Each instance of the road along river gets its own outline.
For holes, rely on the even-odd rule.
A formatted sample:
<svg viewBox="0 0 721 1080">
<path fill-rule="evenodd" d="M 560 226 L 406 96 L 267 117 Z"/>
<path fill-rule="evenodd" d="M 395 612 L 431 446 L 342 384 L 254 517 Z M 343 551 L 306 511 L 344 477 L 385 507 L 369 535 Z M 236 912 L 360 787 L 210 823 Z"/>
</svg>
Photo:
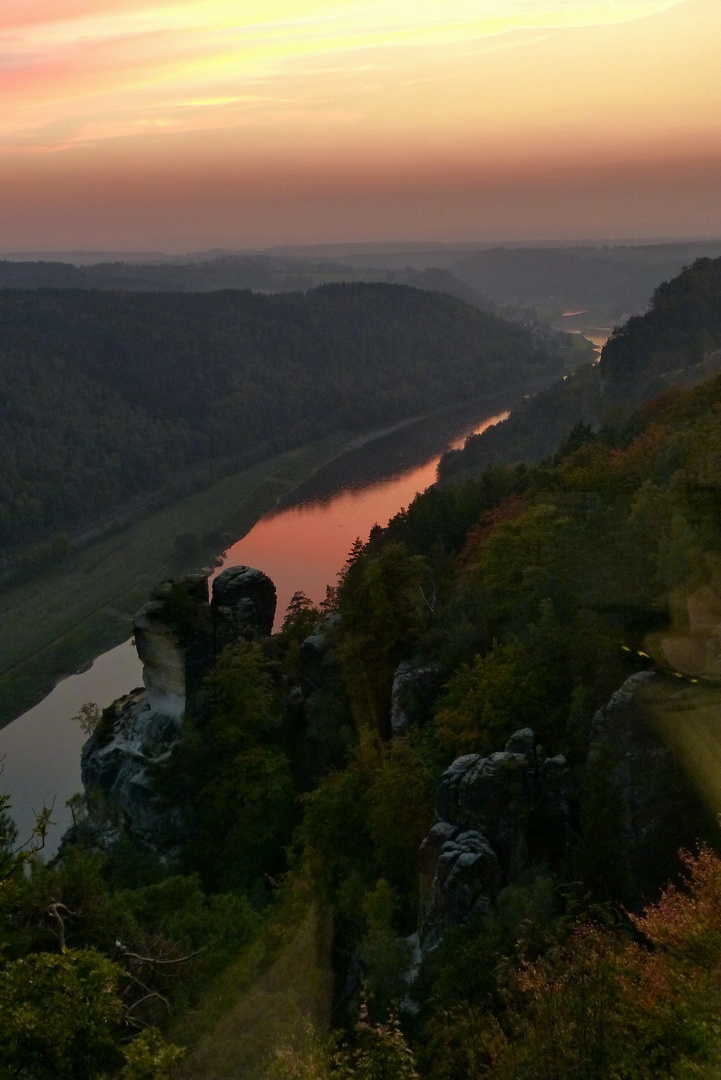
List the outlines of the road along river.
<svg viewBox="0 0 721 1080">
<path fill-rule="evenodd" d="M 466 408 L 397 429 L 382 437 L 361 441 L 299 486 L 225 553 L 224 566 L 244 564 L 260 568 L 274 580 L 278 595 L 278 626 L 295 591 L 300 590 L 317 602 L 325 597 L 326 584 L 334 584 L 356 536 L 365 539 L 374 523 L 383 524 L 435 480 L 438 461 L 445 450 L 462 445 L 466 437 L 504 419 L 507 413 L 479 418 L 477 412 Z M 0 790 L 10 794 L 13 814 L 23 839 L 31 833 L 35 810 L 53 804 L 52 822 L 45 850 L 52 853 L 71 818 L 65 802 L 80 789 L 80 750 L 86 737 L 74 718 L 83 702 L 92 701 L 103 707 L 142 683 L 141 667 L 130 640 L 98 657 L 89 669 L 62 680 L 44 700 L 0 731 L 0 757 L 5 761 Z"/>
</svg>

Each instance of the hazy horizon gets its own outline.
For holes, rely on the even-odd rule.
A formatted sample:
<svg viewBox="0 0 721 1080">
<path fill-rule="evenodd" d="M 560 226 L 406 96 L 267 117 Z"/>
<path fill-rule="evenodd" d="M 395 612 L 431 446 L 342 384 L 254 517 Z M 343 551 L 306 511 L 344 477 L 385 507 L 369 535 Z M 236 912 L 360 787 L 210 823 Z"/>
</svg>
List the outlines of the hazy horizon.
<svg viewBox="0 0 721 1080">
<path fill-rule="evenodd" d="M 281 244 L 267 247 L 227 248 L 211 248 L 190 250 L 164 251 L 101 248 L 74 250 L 70 249 L 9 251 L 0 250 L 0 260 L 13 261 L 63 261 L 80 265 L 88 265 L 102 261 L 121 261 L 145 263 L 160 261 L 176 262 L 206 260 L 225 257 L 284 256 L 289 258 L 342 260 L 353 256 L 389 253 L 462 253 L 503 248 L 514 249 L 552 249 L 650 247 L 721 244 L 721 234 L 704 236 L 629 238 L 564 238 L 543 240 L 457 241 L 333 241 L 317 244 Z"/>
</svg>

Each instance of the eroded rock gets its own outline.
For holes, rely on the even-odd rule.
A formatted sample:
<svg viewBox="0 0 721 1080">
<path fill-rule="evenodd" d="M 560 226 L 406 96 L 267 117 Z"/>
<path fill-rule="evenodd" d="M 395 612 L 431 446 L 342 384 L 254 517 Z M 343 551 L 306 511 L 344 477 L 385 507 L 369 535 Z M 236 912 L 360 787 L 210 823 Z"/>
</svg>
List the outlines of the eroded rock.
<svg viewBox="0 0 721 1080">
<path fill-rule="evenodd" d="M 211 606 L 215 636 L 216 653 L 240 637 L 269 636 L 272 632 L 277 602 L 275 586 L 271 579 L 260 570 L 246 566 L 236 566 L 225 569 L 213 582 Z"/>
<path fill-rule="evenodd" d="M 660 885 L 674 875 L 678 867 L 676 856 L 677 849 L 695 845 L 706 814 L 700 801 L 682 766 L 686 736 L 693 740 L 696 712 L 702 713 L 705 697 L 712 696 L 711 710 L 718 716 L 719 702 L 717 693 L 653 671 L 641 671 L 628 679 L 593 718 L 587 768 L 601 769 L 622 797 L 625 814 L 625 854 L 636 886 L 642 890 Z"/>
<path fill-rule="evenodd" d="M 157 794 L 152 777 L 152 769 L 168 760 L 175 745 L 182 738 L 185 713 L 197 703 L 202 682 L 223 648 L 239 639 L 265 635 L 272 631 L 276 600 L 274 583 L 261 571 L 244 566 L 228 568 L 213 582 L 213 602 L 207 602 L 209 569 L 175 582 L 162 583 L 134 619 L 135 644 L 143 666 L 144 690 L 138 690 L 114 703 L 104 714 L 98 731 L 88 740 L 82 750 L 81 769 L 91 820 L 119 822 L 133 837 L 162 854 L 169 854 L 179 842 L 185 828 L 183 808 L 168 806 Z"/>
<path fill-rule="evenodd" d="M 435 664 L 418 665 L 404 660 L 395 671 L 392 687 L 391 700 L 391 729 L 394 737 L 404 734 L 411 724 L 421 725 L 429 719 L 438 689 L 437 685 L 439 669 Z"/>
<path fill-rule="evenodd" d="M 533 857 L 545 858 L 549 850 L 556 849 L 559 835 L 563 852 L 567 849 L 570 826 L 571 773 L 564 757 L 549 758 L 535 743 L 535 734 L 529 727 L 514 732 L 503 750 L 485 757 L 472 753 L 455 760 L 440 779 L 437 800 L 438 820 L 421 846 L 421 941 L 424 952 L 435 946 L 447 926 L 461 923 L 475 912 L 489 909 L 503 885 L 520 877 Z M 553 843 L 549 842 L 548 831 L 554 832 Z"/>
</svg>

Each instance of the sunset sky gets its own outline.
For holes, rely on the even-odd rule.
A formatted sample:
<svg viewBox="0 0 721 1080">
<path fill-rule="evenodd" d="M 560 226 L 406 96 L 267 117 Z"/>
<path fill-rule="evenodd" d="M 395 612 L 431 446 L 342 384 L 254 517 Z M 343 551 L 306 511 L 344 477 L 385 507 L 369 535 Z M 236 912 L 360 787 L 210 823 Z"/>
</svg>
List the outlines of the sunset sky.
<svg viewBox="0 0 721 1080">
<path fill-rule="evenodd" d="M 1 0 L 0 16 L 0 251 L 94 248 L 188 250 L 342 241 L 431 240 L 452 241 L 721 236 L 721 0 L 201 0 Z"/>
</svg>

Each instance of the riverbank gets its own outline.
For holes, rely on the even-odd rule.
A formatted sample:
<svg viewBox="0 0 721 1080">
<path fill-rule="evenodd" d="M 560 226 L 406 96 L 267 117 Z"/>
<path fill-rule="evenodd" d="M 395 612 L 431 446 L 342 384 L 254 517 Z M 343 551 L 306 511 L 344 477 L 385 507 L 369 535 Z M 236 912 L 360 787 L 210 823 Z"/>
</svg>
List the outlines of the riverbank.
<svg viewBox="0 0 721 1080">
<path fill-rule="evenodd" d="M 0 624 L 5 629 L 0 640 L 0 729 L 42 699 L 62 677 L 75 672 L 131 635 L 132 617 L 160 579 L 189 572 L 209 563 L 232 541 L 242 538 L 269 509 L 323 498 L 347 484 L 351 473 L 361 485 L 372 482 L 432 455 L 431 442 L 440 444 L 461 428 L 460 417 L 474 413 L 480 417 L 505 407 L 522 393 L 492 395 L 481 402 L 448 408 L 366 432 L 341 432 L 290 451 L 219 480 L 210 487 L 160 509 L 74 553 L 54 570 L 0 594 Z M 525 392 L 537 391 L 535 383 Z M 363 455 L 363 470 L 357 461 Z"/>
<path fill-rule="evenodd" d="M 460 406 L 451 418 L 444 412 L 402 427 L 384 428 L 366 434 L 363 448 L 348 449 L 348 443 L 326 464 L 311 470 L 308 477 L 246 531 L 236 522 L 236 536 L 244 533 L 224 554 L 228 565 L 246 564 L 262 568 L 275 582 L 278 600 L 277 625 L 298 588 L 317 603 L 323 599 L 357 536 L 367 536 L 374 522 L 385 522 L 435 480 L 439 458 L 449 444 L 501 418 L 477 406 L 470 417 L 467 406 Z M 31 834 L 36 806 L 53 805 L 53 826 L 46 840 L 46 852 L 52 854 L 70 821 L 66 803 L 81 787 L 80 758 L 85 735 L 73 718 L 85 702 L 92 701 L 103 707 L 142 683 L 141 667 L 130 639 L 130 619 L 128 615 L 123 643 L 99 654 L 89 669 L 62 679 L 48 695 L 0 731 L 0 759 L 4 759 L 3 789 L 11 798 L 13 814 L 22 837 Z M 197 527 L 197 506 L 182 505 L 183 527 Z M 204 558 L 198 553 L 189 569 L 201 567 Z M 169 571 L 180 577 L 177 559 Z M 308 498 L 308 487 L 316 491 L 315 497 Z M 332 496 L 326 491 L 329 480 L 333 488 Z M 292 505 L 282 510 L 286 497 Z M 309 465 L 306 446 L 303 463 Z M 229 504 L 220 507 L 227 516 Z M 379 481 L 379 469 L 387 475 Z"/>
<path fill-rule="evenodd" d="M 218 554 L 222 545 L 210 535 L 221 533 L 237 538 L 245 534 L 276 501 L 324 463 L 339 455 L 352 438 L 352 433 L 342 433 L 293 450 L 221 479 L 216 484 L 157 511 L 73 554 L 55 570 L 2 593 L 0 597 L 0 728 L 42 699 L 63 676 L 74 672 L 100 654 L 130 637 L 133 616 L 160 579 L 192 571 Z M 190 535 L 196 539 L 185 554 L 177 539 Z"/>
<path fill-rule="evenodd" d="M 128 639 L 132 631 L 132 617 L 161 579 L 197 570 L 199 566 L 212 563 L 223 547 L 247 534 L 265 513 L 315 482 L 326 466 L 342 460 L 413 426 L 434 421 L 432 417 L 411 417 L 399 423 L 361 433 L 344 431 L 284 453 L 219 480 L 210 487 L 155 511 L 75 552 L 55 569 L 0 594 L 0 624 L 5 629 L 0 639 L 0 729 L 41 700 L 61 678 L 88 667 L 93 658 Z M 485 404 L 474 407 L 481 413 Z"/>
</svg>

